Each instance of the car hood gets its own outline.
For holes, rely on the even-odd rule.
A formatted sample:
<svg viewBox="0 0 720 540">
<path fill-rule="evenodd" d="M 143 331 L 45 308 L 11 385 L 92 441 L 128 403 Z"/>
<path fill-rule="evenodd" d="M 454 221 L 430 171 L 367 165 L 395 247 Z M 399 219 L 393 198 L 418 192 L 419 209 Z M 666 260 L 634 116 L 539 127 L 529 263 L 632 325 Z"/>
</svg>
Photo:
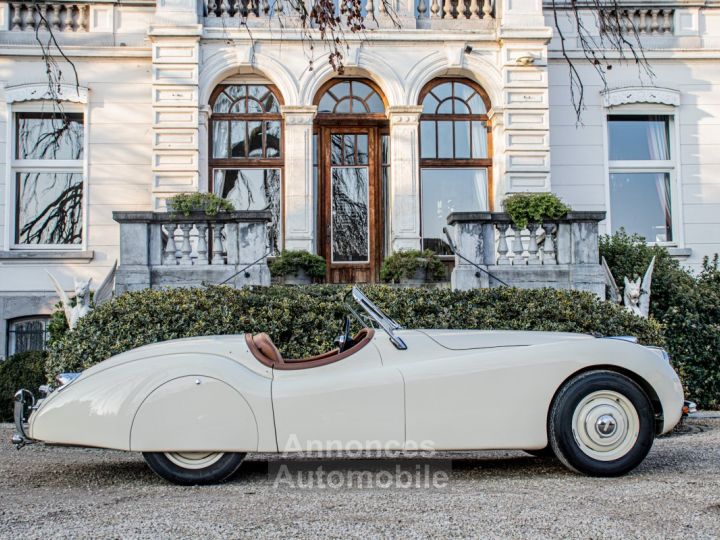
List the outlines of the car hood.
<svg viewBox="0 0 720 540">
<path fill-rule="evenodd" d="M 424 334 L 443 347 L 453 350 L 459 350 L 506 347 L 539 345 L 564 341 L 587 339 L 594 339 L 592 335 L 574 333 L 558 332 L 512 331 L 480 330 L 419 330 Z"/>
</svg>

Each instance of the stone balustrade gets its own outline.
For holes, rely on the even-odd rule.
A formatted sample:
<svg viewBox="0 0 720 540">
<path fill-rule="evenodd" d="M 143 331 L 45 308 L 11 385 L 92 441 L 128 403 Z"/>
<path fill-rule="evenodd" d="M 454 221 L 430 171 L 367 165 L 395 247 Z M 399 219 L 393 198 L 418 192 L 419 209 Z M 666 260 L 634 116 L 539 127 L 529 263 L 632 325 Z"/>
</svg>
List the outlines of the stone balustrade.
<svg viewBox="0 0 720 540">
<path fill-rule="evenodd" d="M 51 30 L 55 32 L 87 32 L 89 27 L 89 19 L 90 5 L 86 4 L 60 1 L 51 1 L 49 2 L 9 2 L 10 11 L 9 22 L 9 30 L 14 31 L 24 31 Z"/>
<path fill-rule="evenodd" d="M 244 211 L 225 213 L 210 217 L 201 212 L 186 216 L 162 212 L 113 212 L 113 219 L 120 224 L 120 262 L 116 279 L 117 293 L 148 288 L 187 287 L 221 283 L 242 270 L 227 283 L 237 287 L 247 285 L 267 285 L 271 282 L 267 262 L 267 226 L 271 219 L 270 211 Z"/>
<path fill-rule="evenodd" d="M 616 27 L 619 25 L 622 32 L 629 34 L 636 32 L 641 35 L 671 35 L 674 30 L 674 9 L 665 7 L 661 8 L 632 7 L 618 10 L 613 10 L 605 9 L 600 22 L 607 27 Z"/>
<path fill-rule="evenodd" d="M 502 286 L 503 282 L 509 285 L 525 288 L 548 287 L 587 290 L 605 299 L 605 278 L 599 257 L 598 223 L 605 218 L 605 212 L 570 212 L 563 219 L 529 224 L 524 230 L 514 227 L 508 215 L 504 213 L 474 212 L 461 212 L 448 215 L 448 224 L 454 228 L 454 240 L 459 253 L 473 263 L 486 270 L 498 279 L 494 279 L 478 269 L 469 262 L 457 256 L 452 276 L 452 288 L 465 289 Z"/>
<path fill-rule="evenodd" d="M 363 13 L 367 21 L 375 19 L 379 26 L 395 28 L 394 21 L 416 18 L 419 27 L 433 27 L 434 21 L 449 20 L 494 20 L 495 0 L 416 0 L 408 8 L 404 2 L 400 3 L 395 0 L 384 2 L 380 0 L 363 0 Z M 299 15 L 288 0 L 202 0 L 206 24 L 233 18 L 243 19 L 247 25 L 260 20 L 266 25 L 268 20 L 282 16 L 289 20 Z M 373 26 L 370 22 L 366 22 L 368 28 Z"/>
</svg>

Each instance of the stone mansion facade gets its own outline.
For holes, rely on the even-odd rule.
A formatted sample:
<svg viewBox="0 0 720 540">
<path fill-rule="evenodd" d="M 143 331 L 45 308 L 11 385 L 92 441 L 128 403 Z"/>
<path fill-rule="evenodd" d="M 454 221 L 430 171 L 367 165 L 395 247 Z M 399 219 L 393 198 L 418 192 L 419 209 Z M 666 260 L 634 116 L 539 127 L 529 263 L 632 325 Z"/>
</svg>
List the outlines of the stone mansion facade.
<svg viewBox="0 0 720 540">
<path fill-rule="evenodd" d="M 342 75 L 332 69 L 320 42 L 312 48 L 285 0 L 92 0 L 0 3 L 0 357 L 41 343 L 46 318 L 57 301 L 47 270 L 70 292 L 74 277 L 92 278 L 97 286 L 126 247 L 141 241 L 131 233 L 122 236 L 114 211 L 159 216 L 168 197 L 180 192 L 209 191 L 230 199 L 238 210 L 268 215 L 267 242 L 270 250 L 304 249 L 326 257 L 330 282 L 376 281 L 383 257 L 396 250 L 428 248 L 449 255 L 442 230 L 452 212 L 501 212 L 504 196 L 517 192 L 554 192 L 576 211 L 596 214 L 600 234 L 623 228 L 667 247 L 686 264 L 698 270 L 704 257 L 720 251 L 720 3 L 715 0 L 659 0 L 628 2 L 622 16 L 634 19 L 654 76 L 642 76 L 633 63 L 613 62 L 606 89 L 582 56 L 570 18 L 561 11 L 558 20 L 583 81 L 586 105 L 579 123 L 571 101 L 568 65 L 562 57 L 550 7 L 538 0 L 392 0 L 397 14 L 390 18 L 381 2 L 366 0 L 366 10 L 376 14 L 363 34 L 346 34 Z M 49 25 L 78 74 L 55 53 L 64 78 L 50 93 L 39 40 L 47 43 Z M 169 227 L 157 224 L 157 243 Z"/>
</svg>

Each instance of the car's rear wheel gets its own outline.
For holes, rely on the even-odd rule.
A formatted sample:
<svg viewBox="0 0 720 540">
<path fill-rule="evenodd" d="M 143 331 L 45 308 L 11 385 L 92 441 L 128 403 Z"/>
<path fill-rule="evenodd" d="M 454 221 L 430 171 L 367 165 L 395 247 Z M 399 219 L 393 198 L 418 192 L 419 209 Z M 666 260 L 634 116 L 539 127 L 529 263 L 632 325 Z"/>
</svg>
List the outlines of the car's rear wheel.
<svg viewBox="0 0 720 540">
<path fill-rule="evenodd" d="M 549 418 L 549 436 L 551 447 L 560 461 L 569 468 L 578 472 L 594 476 L 617 476 L 625 474 L 641 463 L 649 452 L 654 440 L 654 412 L 651 402 L 641 387 L 628 377 L 612 371 L 598 370 L 580 374 L 564 385 L 553 401 Z"/>
<path fill-rule="evenodd" d="M 147 452 L 142 454 L 150 468 L 161 477 L 173 483 L 181 485 L 200 485 L 220 483 L 226 480 L 235 473 L 242 463 L 245 457 L 245 453 L 209 452 Z"/>
</svg>

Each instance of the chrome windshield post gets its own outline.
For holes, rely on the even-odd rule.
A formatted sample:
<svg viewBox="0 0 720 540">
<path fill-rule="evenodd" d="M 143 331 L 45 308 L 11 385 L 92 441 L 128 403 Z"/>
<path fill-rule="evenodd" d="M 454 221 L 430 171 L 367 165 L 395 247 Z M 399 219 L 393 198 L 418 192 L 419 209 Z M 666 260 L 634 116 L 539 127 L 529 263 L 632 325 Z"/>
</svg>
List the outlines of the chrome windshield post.
<svg viewBox="0 0 720 540">
<path fill-rule="evenodd" d="M 357 286 L 353 286 L 352 291 L 353 298 L 364 310 L 388 335 L 390 340 L 397 349 L 402 350 L 406 350 L 407 346 L 403 340 L 395 334 L 395 330 L 403 328 L 398 323 L 389 317 L 372 302 L 367 297 Z"/>
</svg>

